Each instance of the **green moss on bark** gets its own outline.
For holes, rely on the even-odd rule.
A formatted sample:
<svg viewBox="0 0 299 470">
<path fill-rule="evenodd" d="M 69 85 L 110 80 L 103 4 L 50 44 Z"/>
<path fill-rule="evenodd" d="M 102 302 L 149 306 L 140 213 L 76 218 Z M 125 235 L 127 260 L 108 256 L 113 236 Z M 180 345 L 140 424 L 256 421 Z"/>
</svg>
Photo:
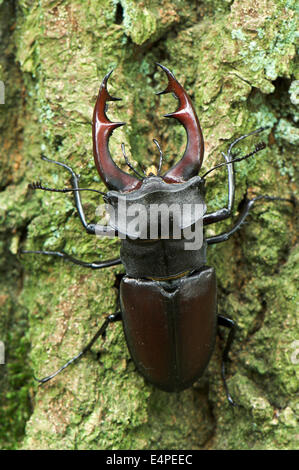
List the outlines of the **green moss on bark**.
<svg viewBox="0 0 299 470">
<path fill-rule="evenodd" d="M 24 236 L 24 228 L 26 224 L 26 215 L 28 210 L 24 201 L 25 191 L 21 181 L 24 171 L 24 162 L 22 157 L 24 110 L 24 86 L 21 74 L 14 59 L 15 49 L 14 44 L 11 40 L 10 35 L 15 25 L 15 13 L 14 2 L 0 3 L 0 32 L 1 36 L 0 53 L 0 79 L 3 85 L 3 101 L 0 105 L 0 142 L 1 154 L 0 177 L 0 275 L 1 279 L 0 300 L 0 340 L 4 345 L 4 364 L 0 363 L 0 393 L 1 397 L 0 420 L 0 449 L 15 449 L 23 438 L 25 425 L 30 415 L 31 409 L 30 398 L 32 394 L 32 382 L 31 378 L 32 371 L 29 366 L 29 346 L 27 309 L 20 301 L 20 296 L 23 287 L 21 266 L 16 257 L 20 239 Z"/>
</svg>

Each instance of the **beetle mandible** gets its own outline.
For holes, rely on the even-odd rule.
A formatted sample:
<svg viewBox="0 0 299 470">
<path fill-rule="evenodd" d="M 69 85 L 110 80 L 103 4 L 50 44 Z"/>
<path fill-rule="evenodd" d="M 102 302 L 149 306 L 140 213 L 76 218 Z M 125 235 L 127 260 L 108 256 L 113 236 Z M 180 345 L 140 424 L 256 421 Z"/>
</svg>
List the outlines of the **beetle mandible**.
<svg viewBox="0 0 299 470">
<path fill-rule="evenodd" d="M 212 168 L 202 176 L 198 176 L 204 156 L 204 141 L 199 121 L 190 98 L 170 70 L 160 64 L 156 64 L 167 74 L 168 82 L 166 89 L 158 94 L 172 93 L 179 102 L 178 110 L 164 116 L 174 118 L 184 126 L 187 136 L 187 143 L 185 151 L 180 161 L 161 175 L 163 156 L 159 143 L 154 140 L 160 152 L 159 170 L 140 173 L 129 163 L 122 145 L 123 154 L 128 167 L 133 171 L 134 175 L 121 170 L 114 162 L 109 151 L 108 141 L 113 131 L 125 123 L 111 122 L 107 116 L 107 102 L 118 100 L 110 95 L 107 89 L 107 83 L 112 71 L 105 76 L 102 82 L 93 113 L 93 148 L 95 164 L 101 178 L 108 189 L 107 193 L 99 192 L 115 211 L 125 197 L 128 209 L 137 203 L 148 209 L 151 205 L 164 204 L 168 207 L 175 202 L 181 207 L 185 204 L 197 204 L 204 208 L 205 178 L 211 171 L 225 165 L 228 173 L 228 206 L 210 213 L 201 213 L 200 217 L 188 216 L 180 223 L 181 237 L 175 238 L 172 233 L 167 237 L 161 236 L 161 217 L 158 224 L 158 233 L 153 237 L 144 238 L 132 235 L 120 218 L 114 220 L 113 229 L 116 236 L 122 234 L 120 258 L 92 263 L 81 261 L 63 252 L 51 251 L 24 251 L 22 252 L 57 256 L 94 270 L 123 263 L 125 271 L 120 283 L 119 296 L 119 310 L 107 316 L 100 329 L 84 349 L 53 374 L 38 380 L 41 384 L 47 382 L 88 351 L 99 337 L 104 335 L 109 324 L 121 320 L 130 354 L 139 372 L 151 383 L 163 390 L 170 392 L 180 391 L 190 386 L 201 377 L 207 366 L 214 348 L 217 325 L 227 327 L 229 332 L 222 358 L 221 374 L 229 403 L 235 405 L 227 386 L 225 374 L 226 364 L 237 325 L 232 319 L 217 314 L 217 293 L 215 269 L 206 265 L 206 249 L 210 245 L 226 241 L 239 229 L 256 201 L 262 199 L 269 201 L 286 199 L 266 195 L 262 195 L 249 199 L 245 198 L 237 220 L 229 231 L 203 239 L 199 249 L 186 250 L 183 229 L 195 227 L 199 219 L 205 227 L 233 216 L 235 188 L 233 163 L 250 157 L 266 146 L 259 143 L 252 152 L 240 158 L 234 158 L 233 149 L 241 140 L 265 130 L 261 128 L 235 139 L 224 156 L 225 161 Z M 71 174 L 73 188 L 57 189 L 43 187 L 40 182 L 29 185 L 32 189 L 61 192 L 73 191 L 79 219 L 88 234 L 107 234 L 111 227 L 87 223 L 80 196 L 80 191 L 98 191 L 91 189 L 79 188 L 78 177 L 67 164 L 41 157 L 46 161 L 62 166 Z"/>
</svg>

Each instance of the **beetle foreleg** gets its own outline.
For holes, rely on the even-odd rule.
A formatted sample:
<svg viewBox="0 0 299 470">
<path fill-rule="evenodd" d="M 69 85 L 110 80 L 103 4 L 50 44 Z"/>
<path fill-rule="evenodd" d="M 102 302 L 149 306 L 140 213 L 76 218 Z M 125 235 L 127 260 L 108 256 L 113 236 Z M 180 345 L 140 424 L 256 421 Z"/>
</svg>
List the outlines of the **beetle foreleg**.
<svg viewBox="0 0 299 470">
<path fill-rule="evenodd" d="M 20 254 L 39 254 L 53 256 L 57 256 L 65 259 L 77 265 L 78 265 L 89 268 L 95 269 L 99 269 L 117 265 L 122 263 L 120 258 L 119 258 L 108 260 L 107 260 L 100 262 L 86 262 L 78 259 L 71 256 L 66 253 L 57 251 L 50 251 L 28 250 L 24 250 L 20 252 L 22 253 Z"/>
<path fill-rule="evenodd" d="M 232 211 L 234 203 L 235 193 L 235 184 L 234 167 L 232 162 L 231 164 L 227 165 L 228 179 L 228 203 L 227 207 L 218 210 L 212 213 L 205 214 L 203 218 L 203 224 L 206 225 L 217 222 L 221 220 L 224 220 L 228 218 L 232 215 Z M 224 159 L 225 157 L 226 162 L 230 162 L 232 160 L 232 156 L 229 152 L 228 155 L 223 153 Z"/>
<path fill-rule="evenodd" d="M 79 178 L 76 174 L 72 169 L 72 168 L 65 164 L 61 162 L 55 161 L 44 156 L 41 157 L 45 161 L 56 164 L 63 167 L 64 168 L 68 171 L 69 171 L 72 177 L 72 189 L 75 189 L 74 194 L 75 203 L 78 214 L 82 224 L 86 231 L 90 234 L 96 234 L 96 225 L 87 223 L 86 220 L 82 204 L 80 192 L 80 191 L 77 190 L 80 189 L 78 183 Z"/>
<path fill-rule="evenodd" d="M 104 322 L 101 327 L 87 345 L 75 356 L 68 361 L 59 369 L 54 373 L 41 379 L 33 378 L 41 384 L 46 383 L 57 375 L 63 370 L 91 350 L 91 348 L 95 342 L 100 336 L 105 337 L 106 330 L 109 324 L 121 320 L 121 312 L 117 312 L 117 313 L 107 316 Z"/>
<path fill-rule="evenodd" d="M 241 227 L 250 211 L 254 205 L 256 201 L 261 200 L 259 199 L 264 199 L 269 202 L 277 200 L 282 201 L 289 202 L 295 204 L 293 199 L 282 198 L 273 196 L 263 195 L 254 197 L 253 199 L 247 199 L 245 195 L 245 201 L 239 216 L 235 224 L 232 229 L 227 232 L 211 237 L 207 238 L 206 241 L 208 245 L 211 244 L 219 243 L 223 242 L 227 240 Z"/>
<path fill-rule="evenodd" d="M 235 189 L 234 164 L 226 164 L 233 161 L 240 161 L 250 157 L 265 147 L 264 143 L 257 145 L 254 151 L 247 155 L 237 159 L 235 159 L 235 155 L 232 153 L 233 147 L 241 141 L 248 137 L 261 132 L 266 129 L 262 127 L 258 129 L 245 135 L 241 136 L 231 143 L 227 153 L 227 155 L 222 152 L 223 157 L 225 158 L 226 162 L 218 165 L 207 172 L 203 177 L 204 178 L 209 173 L 215 169 L 224 165 L 228 166 L 227 167 L 228 175 L 228 202 L 227 207 L 218 210 L 212 213 L 207 214 L 203 217 L 203 221 L 204 225 L 209 225 L 209 224 L 224 220 L 228 218 L 232 215 L 233 205 L 234 205 Z"/>
<path fill-rule="evenodd" d="M 221 373 L 228 401 L 232 406 L 236 406 L 236 404 L 233 399 L 230 393 L 229 392 L 226 380 L 226 368 L 225 366 L 229 359 L 228 355 L 233 341 L 235 336 L 236 324 L 234 321 L 228 318 L 221 315 L 218 315 L 218 325 L 230 328 L 230 330 L 225 347 L 223 352 L 222 359 Z"/>
</svg>

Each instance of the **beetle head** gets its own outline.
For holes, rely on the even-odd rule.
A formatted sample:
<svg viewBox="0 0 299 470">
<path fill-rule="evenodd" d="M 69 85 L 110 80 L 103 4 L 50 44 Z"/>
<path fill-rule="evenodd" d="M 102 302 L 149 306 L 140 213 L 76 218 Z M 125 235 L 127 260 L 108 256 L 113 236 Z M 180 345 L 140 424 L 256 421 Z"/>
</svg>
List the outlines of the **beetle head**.
<svg viewBox="0 0 299 470">
<path fill-rule="evenodd" d="M 143 179 L 141 187 L 135 190 L 124 193 L 117 191 L 108 191 L 106 201 L 108 204 L 107 209 L 110 216 L 109 225 L 120 234 L 133 238 L 153 238 L 148 236 L 152 232 L 151 223 L 157 222 L 154 214 L 160 211 L 170 217 L 169 221 L 175 223 L 179 231 L 191 226 L 201 219 L 206 209 L 204 198 L 204 180 L 198 176 L 196 176 L 180 184 L 174 183 L 168 183 L 158 176 L 151 176 Z M 134 222 L 138 213 L 138 224 Z M 158 229 L 161 224 L 161 220 L 157 225 Z"/>
</svg>

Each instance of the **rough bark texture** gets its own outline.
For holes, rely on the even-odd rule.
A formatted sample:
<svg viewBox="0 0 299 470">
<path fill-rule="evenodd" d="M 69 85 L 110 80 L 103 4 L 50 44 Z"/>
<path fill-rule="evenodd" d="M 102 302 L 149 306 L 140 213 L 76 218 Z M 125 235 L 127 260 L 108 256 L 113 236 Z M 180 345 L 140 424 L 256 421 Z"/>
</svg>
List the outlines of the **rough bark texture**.
<svg viewBox="0 0 299 470">
<path fill-rule="evenodd" d="M 55 259 L 30 255 L 17 257 L 18 248 L 60 250 L 88 260 L 113 258 L 118 251 L 118 242 L 89 236 L 82 229 L 70 195 L 33 192 L 27 189 L 28 182 L 40 179 L 49 186 L 66 187 L 70 177 L 62 168 L 40 161 L 41 154 L 70 164 L 81 177 L 81 186 L 105 190 L 94 169 L 90 126 L 92 110 L 100 80 L 113 67 L 110 90 L 124 101 L 110 106 L 110 117 L 127 121 L 127 126 L 113 133 L 110 148 L 116 162 L 123 164 L 120 145 L 123 140 L 134 158 L 146 164 L 159 161 L 151 138 L 159 139 L 168 161 L 182 153 L 185 143 L 185 131 L 161 116 L 175 109 L 176 101 L 170 96 L 156 97 L 153 92 L 164 89 L 166 77 L 154 66 L 157 61 L 170 68 L 193 98 L 203 129 L 206 146 L 204 171 L 222 161 L 221 153 L 234 138 L 261 126 L 269 126 L 262 137 L 268 144 L 266 150 L 237 166 L 237 207 L 247 189 L 249 194 L 268 194 L 286 197 L 296 193 L 295 179 L 296 147 L 299 137 L 296 127 L 299 77 L 295 62 L 296 0 L 208 0 L 200 2 L 184 0 L 161 1 L 111 0 L 68 1 L 40 0 L 1 1 L 1 39 L 0 70 L 6 93 L 5 105 L 0 105 L 1 145 L 0 205 L 1 215 L 1 295 L 0 338 L 6 345 L 6 365 L 0 365 L 1 409 L 0 444 L 2 448 L 59 449 L 298 449 L 296 418 L 298 383 L 296 296 L 298 284 L 298 253 L 295 249 L 295 213 L 291 203 L 258 203 L 242 229 L 226 243 L 209 247 L 209 264 L 216 267 L 219 289 L 219 312 L 238 321 L 239 329 L 232 351 L 228 385 L 239 406 L 233 409 L 227 403 L 220 375 L 220 362 L 223 340 L 219 339 L 209 367 L 199 383 L 179 394 L 167 394 L 146 383 L 136 371 L 126 348 L 121 324 L 111 325 L 104 344 L 98 343 L 93 352 L 40 389 L 33 382 L 33 374 L 39 377 L 54 371 L 87 343 L 107 314 L 114 312 L 116 299 L 115 276 L 122 268 L 110 268 L 95 272 Z M 209 175 L 207 198 L 209 211 L 224 206 L 227 197 L 225 168 Z M 94 220 L 98 197 L 86 192 L 83 197 L 89 220 Z M 259 139 L 251 138 L 240 147 L 240 152 L 249 153 Z M 228 221 L 209 229 L 208 234 L 218 233 L 232 224 Z"/>
</svg>

